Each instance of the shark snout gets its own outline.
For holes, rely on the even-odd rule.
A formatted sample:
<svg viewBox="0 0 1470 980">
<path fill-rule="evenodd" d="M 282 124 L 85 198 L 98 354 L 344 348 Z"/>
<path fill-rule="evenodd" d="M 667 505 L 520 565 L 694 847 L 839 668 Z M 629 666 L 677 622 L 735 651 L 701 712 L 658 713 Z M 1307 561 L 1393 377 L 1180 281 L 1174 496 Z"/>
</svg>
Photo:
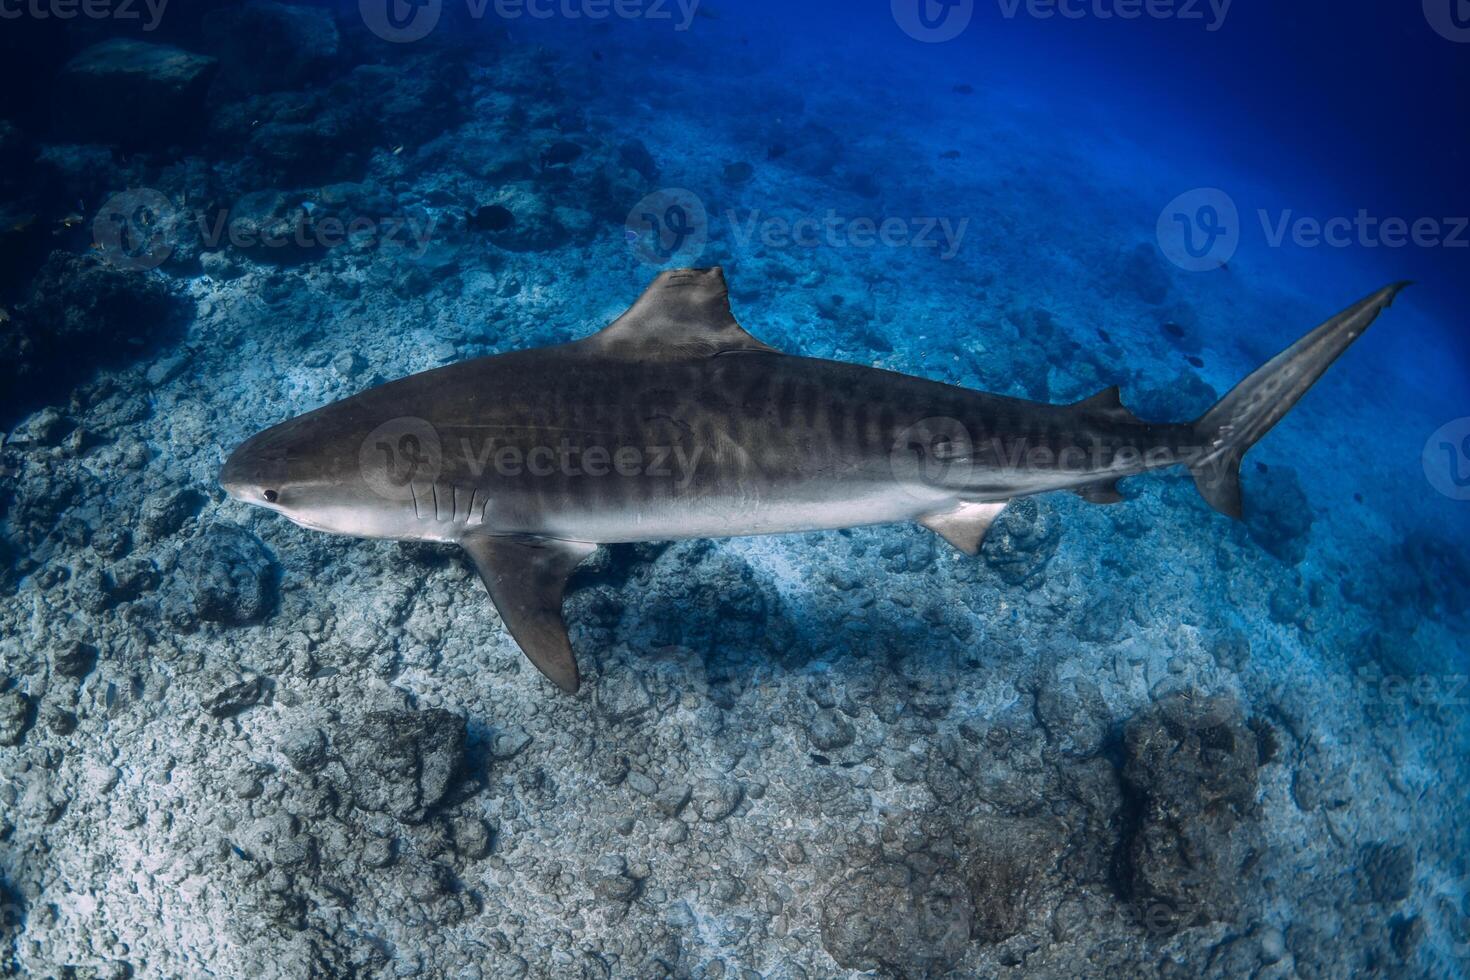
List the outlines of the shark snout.
<svg viewBox="0 0 1470 980">
<path fill-rule="evenodd" d="M 280 467 L 262 437 L 268 433 L 262 433 L 245 440 L 229 456 L 219 472 L 218 483 L 232 499 L 256 505 L 273 505 L 279 496 Z"/>
</svg>

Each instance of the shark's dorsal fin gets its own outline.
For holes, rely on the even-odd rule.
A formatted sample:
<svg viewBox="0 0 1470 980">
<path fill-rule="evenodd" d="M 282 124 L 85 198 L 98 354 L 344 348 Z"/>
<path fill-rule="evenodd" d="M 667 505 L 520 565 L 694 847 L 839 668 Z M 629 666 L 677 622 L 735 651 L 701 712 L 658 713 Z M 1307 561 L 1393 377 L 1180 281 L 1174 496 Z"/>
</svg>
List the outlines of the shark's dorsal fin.
<svg viewBox="0 0 1470 980">
<path fill-rule="evenodd" d="M 969 556 L 977 555 L 989 529 L 1009 502 L 963 503 L 953 509 L 921 518 L 919 523 L 943 538 L 958 550 Z"/>
<path fill-rule="evenodd" d="M 562 603 L 566 582 L 577 565 L 597 549 L 594 544 L 533 537 L 470 536 L 460 542 L 473 561 L 508 631 L 532 663 L 564 692 L 576 693 L 581 682 L 562 616 Z"/>
<path fill-rule="evenodd" d="M 1121 399 L 1121 392 L 1119 386 L 1112 386 L 1074 404 L 1073 408 L 1086 411 L 1092 414 L 1113 418 L 1123 421 L 1139 421 L 1135 415 L 1125 407 Z"/>
<path fill-rule="evenodd" d="M 627 312 L 601 331 L 581 342 L 605 355 L 634 357 L 640 359 L 689 359 L 739 351 L 776 352 L 743 330 L 733 316 L 722 268 L 678 269 L 661 273 Z"/>
</svg>

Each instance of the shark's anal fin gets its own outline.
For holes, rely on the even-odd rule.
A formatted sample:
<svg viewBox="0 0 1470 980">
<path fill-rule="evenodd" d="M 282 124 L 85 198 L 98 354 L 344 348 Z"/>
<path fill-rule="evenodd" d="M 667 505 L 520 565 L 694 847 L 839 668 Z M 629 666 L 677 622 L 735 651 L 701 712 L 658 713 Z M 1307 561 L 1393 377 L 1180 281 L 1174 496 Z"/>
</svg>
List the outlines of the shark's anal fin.
<svg viewBox="0 0 1470 980">
<path fill-rule="evenodd" d="M 958 550 L 969 556 L 977 555 L 991 526 L 1005 508 L 1009 502 L 990 503 L 962 503 L 954 509 L 926 516 L 920 519 L 919 523 L 943 538 Z"/>
<path fill-rule="evenodd" d="M 580 685 L 579 673 L 562 616 L 562 604 L 566 582 L 578 564 L 596 550 L 596 545 L 534 537 L 500 537 L 488 536 L 469 536 L 460 542 L 472 559 L 508 631 L 532 663 L 564 692 L 575 693 Z"/>
</svg>

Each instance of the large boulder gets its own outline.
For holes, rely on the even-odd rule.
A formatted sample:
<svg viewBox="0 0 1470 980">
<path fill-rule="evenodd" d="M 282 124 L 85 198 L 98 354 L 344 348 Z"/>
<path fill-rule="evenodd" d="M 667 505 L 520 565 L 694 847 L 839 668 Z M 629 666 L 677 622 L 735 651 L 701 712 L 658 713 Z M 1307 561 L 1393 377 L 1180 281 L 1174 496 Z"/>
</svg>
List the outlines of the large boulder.
<svg viewBox="0 0 1470 980">
<path fill-rule="evenodd" d="M 1174 695 L 1165 698 L 1130 721 L 1126 727 L 1123 778 L 1134 804 L 1124 843 L 1123 870 L 1131 896 L 1151 922 L 1180 927 L 1230 920 L 1237 910 L 1240 883 L 1251 848 L 1249 818 L 1254 818 L 1259 758 L 1256 734 L 1242 721 L 1239 706 L 1230 698 Z"/>
<path fill-rule="evenodd" d="M 260 621 L 273 609 L 276 601 L 277 569 L 271 554 L 252 533 L 235 525 L 218 523 L 205 530 L 186 551 L 179 565 L 193 614 L 200 620 L 228 625 L 241 625 Z"/>
<path fill-rule="evenodd" d="M 118 37 L 84 49 L 65 66 L 58 79 L 52 117 L 59 136 L 84 142 L 99 142 L 133 146 L 165 146 L 185 143 L 202 127 L 204 99 L 218 63 L 212 58 L 168 45 Z"/>
<path fill-rule="evenodd" d="M 1027 583 L 1040 576 L 1058 548 L 1061 535 L 1060 523 L 1050 509 L 1029 498 L 1012 503 L 997 521 L 987 538 L 981 556 L 1005 583 L 1013 586 Z"/>
<path fill-rule="evenodd" d="M 854 868 L 831 888 L 821 906 L 821 935 L 823 946 L 840 967 L 849 970 L 877 970 L 886 975 L 902 977 L 938 976 L 951 969 L 964 953 L 970 941 L 975 918 L 970 890 L 959 877 L 947 872 L 887 860 L 876 865 Z"/>
<path fill-rule="evenodd" d="M 13 321 L 0 328 L 0 425 L 43 400 L 57 400 L 96 367 L 125 363 L 173 335 L 183 323 L 183 304 L 159 281 L 137 273 L 114 268 L 90 258 L 57 251 L 51 255 L 34 280 L 32 297 L 16 309 Z"/>
<path fill-rule="evenodd" d="M 314 7 L 289 5 L 261 0 L 213 12 L 204 20 L 204 33 L 208 49 L 217 55 L 221 64 L 220 85 L 230 93 L 250 93 L 299 88 L 312 81 L 337 60 L 340 48 L 340 36 L 330 11 Z"/>
<path fill-rule="evenodd" d="M 1255 542 L 1275 557 L 1290 565 L 1299 564 L 1305 557 L 1314 519 L 1313 508 L 1294 469 L 1277 466 L 1266 468 L 1257 467 L 1246 472 L 1247 498 L 1253 504 L 1247 508 L 1246 519 L 1248 531 Z"/>
<path fill-rule="evenodd" d="M 359 723 L 334 735 L 334 742 L 349 778 L 356 806 L 372 812 L 387 813 L 407 823 L 420 823 L 435 806 L 441 802 L 462 770 L 466 732 L 464 718 L 439 708 L 423 711 L 383 711 L 367 713 Z"/>
</svg>

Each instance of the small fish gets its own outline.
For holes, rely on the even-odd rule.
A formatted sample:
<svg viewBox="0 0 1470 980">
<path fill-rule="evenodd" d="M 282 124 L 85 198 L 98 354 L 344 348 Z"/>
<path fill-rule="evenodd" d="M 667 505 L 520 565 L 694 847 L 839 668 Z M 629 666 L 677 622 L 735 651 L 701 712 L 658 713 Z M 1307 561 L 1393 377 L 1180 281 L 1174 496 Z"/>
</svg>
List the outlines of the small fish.
<svg viewBox="0 0 1470 980">
<path fill-rule="evenodd" d="M 723 171 L 722 176 L 725 181 L 732 184 L 741 184 L 750 180 L 754 175 L 755 171 L 752 165 L 744 161 L 738 161 L 728 164 Z"/>
<path fill-rule="evenodd" d="M 515 222 L 514 214 L 508 209 L 501 205 L 491 204 L 474 209 L 466 214 L 466 226 L 472 230 L 496 232 L 506 230 L 513 226 Z"/>
<path fill-rule="evenodd" d="M 951 160 L 959 159 L 961 155 L 960 151 L 951 149 L 940 154 L 940 159 Z"/>
<path fill-rule="evenodd" d="M 85 219 L 82 215 L 75 213 L 71 213 L 62 218 L 60 222 L 61 227 L 65 229 L 69 229 L 77 226 L 83 223 Z"/>
<path fill-rule="evenodd" d="M 392 150 L 392 155 L 398 155 L 402 153 L 404 149 L 404 145 L 399 145 Z"/>
<path fill-rule="evenodd" d="M 568 166 L 582 156 L 584 152 L 583 148 L 577 144 L 567 141 L 560 141 L 545 148 L 540 155 L 540 162 L 543 170 L 561 166 Z"/>
<path fill-rule="evenodd" d="M 12 320 L 10 313 L 2 307 L 0 307 L 0 324 L 7 323 Z"/>
<path fill-rule="evenodd" d="M 974 94 L 975 90 L 973 86 L 969 84 L 958 84 L 953 87 L 953 92 L 962 95 L 969 95 Z"/>
</svg>

